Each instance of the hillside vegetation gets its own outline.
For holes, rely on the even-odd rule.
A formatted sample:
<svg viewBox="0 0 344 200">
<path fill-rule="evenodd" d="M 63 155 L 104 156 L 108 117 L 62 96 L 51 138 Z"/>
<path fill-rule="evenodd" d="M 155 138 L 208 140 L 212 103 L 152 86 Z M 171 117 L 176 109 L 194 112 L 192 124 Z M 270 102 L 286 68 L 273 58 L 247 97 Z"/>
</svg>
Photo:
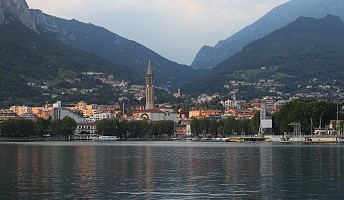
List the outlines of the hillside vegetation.
<svg viewBox="0 0 344 200">
<path fill-rule="evenodd" d="M 110 87 L 91 77 L 81 73 L 84 72 L 99 72 L 105 75 L 111 75 L 116 79 L 130 81 L 134 83 L 139 81 L 138 76 L 133 72 L 122 66 L 114 64 L 96 55 L 71 48 L 63 44 L 44 37 L 28 28 L 19 22 L 15 21 L 8 24 L 0 26 L 0 105 L 8 105 L 24 103 L 27 104 L 35 104 L 44 102 L 50 99 L 53 94 L 60 94 L 68 88 L 86 89 L 93 88 L 98 86 L 101 90 L 108 89 L 108 92 L 112 91 Z M 47 86 L 44 90 L 40 86 Z M 73 80 L 68 82 L 67 80 Z"/>
</svg>

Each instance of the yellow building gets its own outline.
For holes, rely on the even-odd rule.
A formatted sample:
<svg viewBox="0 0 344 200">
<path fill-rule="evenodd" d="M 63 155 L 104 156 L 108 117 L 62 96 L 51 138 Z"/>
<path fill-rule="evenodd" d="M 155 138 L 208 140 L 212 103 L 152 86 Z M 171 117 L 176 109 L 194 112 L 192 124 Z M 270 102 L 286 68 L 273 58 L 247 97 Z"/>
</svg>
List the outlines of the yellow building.
<svg viewBox="0 0 344 200">
<path fill-rule="evenodd" d="M 196 118 L 200 116 L 201 116 L 201 110 L 192 110 L 190 111 L 189 112 L 189 118 Z"/>
<path fill-rule="evenodd" d="M 85 118 L 94 116 L 95 114 L 99 114 L 99 109 L 97 104 L 92 104 L 88 105 L 86 102 L 82 101 L 81 101 L 77 104 L 76 104 L 75 108 L 76 108 L 82 112 L 83 117 L 85 117 Z"/>
</svg>

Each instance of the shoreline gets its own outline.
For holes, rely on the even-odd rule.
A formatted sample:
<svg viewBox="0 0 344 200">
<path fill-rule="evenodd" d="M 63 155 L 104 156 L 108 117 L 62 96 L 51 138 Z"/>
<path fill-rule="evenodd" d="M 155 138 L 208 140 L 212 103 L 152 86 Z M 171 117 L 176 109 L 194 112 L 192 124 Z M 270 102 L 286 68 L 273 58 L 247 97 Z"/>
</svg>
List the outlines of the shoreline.
<svg viewBox="0 0 344 200">
<path fill-rule="evenodd" d="M 67 138 L 0 138 L 0 142 L 38 142 L 43 141 L 41 142 L 48 141 L 72 141 Z"/>
<path fill-rule="evenodd" d="M 94 141 L 96 140 L 86 139 L 77 139 L 59 138 L 0 138 L 0 142 L 49 142 L 53 141 L 72 142 L 76 142 L 74 141 L 83 142 L 81 141 L 87 142 Z M 144 139 L 146 138 L 123 138 L 115 141 L 175 141 L 171 138 L 167 138 L 155 139 L 150 138 Z"/>
</svg>

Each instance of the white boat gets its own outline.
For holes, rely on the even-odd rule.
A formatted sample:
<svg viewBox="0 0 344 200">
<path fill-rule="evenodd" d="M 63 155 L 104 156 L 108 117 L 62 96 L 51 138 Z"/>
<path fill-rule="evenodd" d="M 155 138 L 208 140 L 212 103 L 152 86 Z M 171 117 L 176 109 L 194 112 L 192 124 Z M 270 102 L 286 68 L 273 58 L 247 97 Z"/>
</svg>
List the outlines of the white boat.
<svg viewBox="0 0 344 200">
<path fill-rule="evenodd" d="M 289 140 L 291 142 L 304 142 L 305 140 L 305 138 L 301 136 L 292 136 L 294 137 L 290 137 Z"/>
<path fill-rule="evenodd" d="M 337 139 L 337 143 L 344 143 L 344 138 L 342 137 L 338 137 Z"/>
<path fill-rule="evenodd" d="M 116 141 L 120 139 L 120 137 L 116 136 L 98 136 L 100 137 L 96 137 L 92 138 L 92 140 L 101 141 Z"/>
</svg>

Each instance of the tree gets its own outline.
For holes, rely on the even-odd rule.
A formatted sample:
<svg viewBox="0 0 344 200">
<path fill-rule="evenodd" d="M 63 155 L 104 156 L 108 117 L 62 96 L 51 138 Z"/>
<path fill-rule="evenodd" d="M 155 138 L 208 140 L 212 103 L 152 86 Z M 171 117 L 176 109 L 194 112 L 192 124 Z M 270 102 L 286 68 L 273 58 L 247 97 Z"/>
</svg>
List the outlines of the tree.
<svg viewBox="0 0 344 200">
<path fill-rule="evenodd" d="M 124 120 L 123 121 L 119 123 L 119 131 L 121 139 L 123 137 L 128 137 L 128 122 L 130 121 Z"/>
<path fill-rule="evenodd" d="M 43 137 L 44 135 L 48 134 L 50 130 L 49 131 L 50 127 L 51 121 L 47 119 L 39 118 L 38 118 L 34 125 L 34 134 L 39 137 Z"/>
<path fill-rule="evenodd" d="M 207 122 L 208 129 L 208 133 L 206 134 L 210 134 L 212 137 L 216 137 L 218 133 L 217 125 L 217 121 L 213 119 L 208 119 Z"/>
<path fill-rule="evenodd" d="M 218 121 L 217 124 L 217 133 L 223 137 L 224 135 L 225 137 L 225 129 L 224 124 L 225 126 L 226 119 L 222 119 Z"/>
<path fill-rule="evenodd" d="M 234 129 L 236 133 L 243 134 L 251 134 L 251 128 L 250 126 L 251 120 L 247 119 L 242 119 L 240 120 L 236 120 L 235 122 Z"/>
<path fill-rule="evenodd" d="M 61 132 L 62 130 L 61 135 L 66 137 L 74 134 L 75 130 L 76 130 L 77 124 L 75 120 L 72 118 L 67 116 L 65 117 L 61 120 L 61 125 L 62 125 L 61 130 Z"/>
<path fill-rule="evenodd" d="M 253 134 L 257 134 L 259 132 L 260 122 L 260 111 L 256 112 L 254 116 L 251 120 L 250 126 L 251 128 L 250 132 Z"/>
<path fill-rule="evenodd" d="M 128 132 L 130 135 L 130 137 L 140 138 L 148 136 L 149 125 L 148 121 L 143 120 L 137 121 L 132 120 L 134 121 L 128 121 Z"/>
<path fill-rule="evenodd" d="M 61 134 L 62 130 L 61 121 L 60 119 L 55 119 L 51 121 L 51 127 L 50 125 L 51 134 L 52 136 L 56 136 Z"/>
<path fill-rule="evenodd" d="M 33 135 L 34 131 L 33 132 L 34 122 L 32 120 L 26 119 L 24 119 L 14 120 L 15 124 L 15 135 L 18 137 L 30 137 L 28 136 Z"/>
<path fill-rule="evenodd" d="M 160 137 L 162 137 L 166 135 L 169 137 L 171 137 L 174 133 L 174 121 L 168 120 L 162 120 L 164 121 L 160 121 L 152 123 L 151 124 L 151 133 Z"/>
<path fill-rule="evenodd" d="M 26 119 L 13 119 L 9 120 L 3 121 L 2 130 L 2 134 L 6 136 L 4 137 L 28 137 L 34 134 L 33 130 L 34 123 L 32 120 Z"/>
<path fill-rule="evenodd" d="M 230 117 L 228 118 L 227 118 L 224 124 L 224 131 L 226 135 L 226 136 L 231 135 L 234 133 L 234 127 L 235 119 L 234 117 Z"/>
<path fill-rule="evenodd" d="M 201 126 L 200 120 L 199 120 L 196 118 L 194 118 L 191 122 L 190 127 L 191 125 L 191 132 L 193 136 L 197 136 L 201 134 L 202 134 L 202 130 L 203 130 Z"/>
<path fill-rule="evenodd" d="M 101 135 L 114 136 L 118 136 L 120 133 L 120 125 L 118 120 L 112 120 L 114 119 L 107 120 L 109 119 L 105 119 L 100 121 L 97 123 L 97 128 L 96 130 L 97 134 Z"/>
<path fill-rule="evenodd" d="M 6 137 L 14 137 L 15 131 L 15 120 L 13 119 L 9 119 L 11 120 L 7 120 L 3 121 L 2 126 L 2 134 Z"/>
</svg>

